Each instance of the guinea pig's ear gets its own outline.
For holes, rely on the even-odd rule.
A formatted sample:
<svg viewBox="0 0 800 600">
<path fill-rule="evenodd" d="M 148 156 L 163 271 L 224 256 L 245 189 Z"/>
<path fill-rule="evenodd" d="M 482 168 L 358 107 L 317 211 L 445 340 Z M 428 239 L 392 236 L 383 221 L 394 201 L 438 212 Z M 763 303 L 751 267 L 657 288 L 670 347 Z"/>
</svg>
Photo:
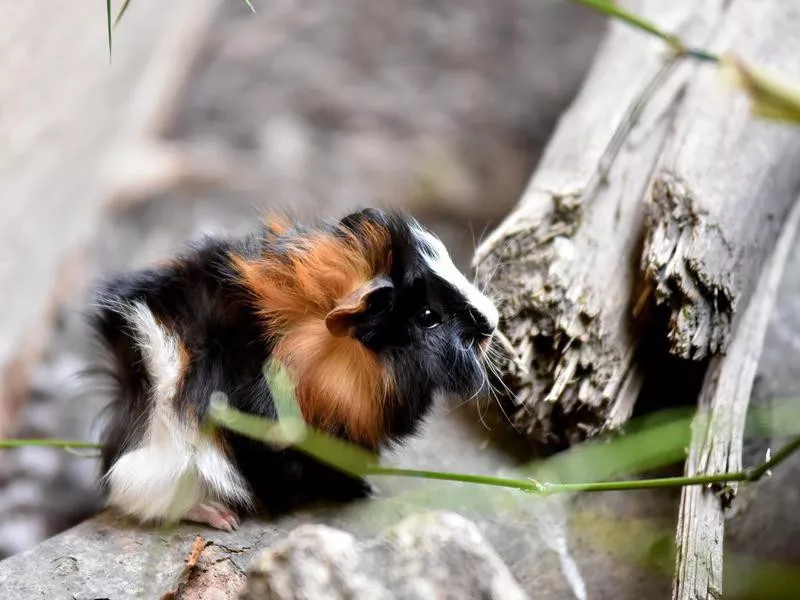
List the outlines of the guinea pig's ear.
<svg viewBox="0 0 800 600">
<path fill-rule="evenodd" d="M 349 334 L 359 317 L 369 309 L 384 301 L 390 296 L 394 286 L 390 278 L 383 276 L 378 276 L 359 287 L 345 298 L 332 310 L 327 314 L 325 322 L 330 333 L 336 337 L 343 337 Z"/>
</svg>

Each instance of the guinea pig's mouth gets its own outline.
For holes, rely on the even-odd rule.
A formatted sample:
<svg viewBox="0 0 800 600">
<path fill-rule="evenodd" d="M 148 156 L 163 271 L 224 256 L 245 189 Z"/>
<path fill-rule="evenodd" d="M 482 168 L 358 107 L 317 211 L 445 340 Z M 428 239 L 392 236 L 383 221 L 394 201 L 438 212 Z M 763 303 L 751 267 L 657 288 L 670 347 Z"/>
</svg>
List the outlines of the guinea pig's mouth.
<svg viewBox="0 0 800 600">
<path fill-rule="evenodd" d="M 462 341 L 462 348 L 466 351 L 476 350 L 476 354 L 485 355 L 491 343 L 491 337 L 483 337 L 479 338 L 469 338 Z"/>
<path fill-rule="evenodd" d="M 480 341 L 476 345 L 477 351 L 481 358 L 485 358 L 487 356 L 493 340 L 493 336 L 488 336 L 480 339 Z"/>
<path fill-rule="evenodd" d="M 479 338 L 470 338 L 462 342 L 462 347 L 465 352 L 474 352 L 478 357 L 483 358 L 487 356 L 493 340 L 493 336 L 482 336 Z"/>
</svg>

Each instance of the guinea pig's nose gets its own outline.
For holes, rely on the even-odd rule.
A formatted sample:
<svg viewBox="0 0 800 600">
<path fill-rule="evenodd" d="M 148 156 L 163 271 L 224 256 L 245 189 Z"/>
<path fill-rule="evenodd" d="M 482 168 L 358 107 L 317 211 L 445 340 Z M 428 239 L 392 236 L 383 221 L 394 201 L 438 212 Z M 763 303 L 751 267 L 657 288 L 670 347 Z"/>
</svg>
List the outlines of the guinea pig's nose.
<svg viewBox="0 0 800 600">
<path fill-rule="evenodd" d="M 471 322 L 469 327 L 471 335 L 478 341 L 482 341 L 489 338 L 494 334 L 495 328 L 492 326 L 487 318 L 479 312 L 471 308 L 468 312 L 472 322 Z"/>
</svg>

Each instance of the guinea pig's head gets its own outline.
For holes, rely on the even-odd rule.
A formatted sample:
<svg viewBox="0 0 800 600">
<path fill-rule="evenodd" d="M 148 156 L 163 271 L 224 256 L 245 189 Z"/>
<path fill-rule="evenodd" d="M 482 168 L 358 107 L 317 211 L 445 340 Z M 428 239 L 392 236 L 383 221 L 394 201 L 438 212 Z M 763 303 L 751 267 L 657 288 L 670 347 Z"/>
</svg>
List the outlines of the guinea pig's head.
<svg viewBox="0 0 800 600">
<path fill-rule="evenodd" d="M 333 335 L 349 335 L 375 353 L 392 382 L 394 397 L 390 402 L 400 403 L 403 409 L 385 412 L 387 429 L 396 436 L 412 432 L 437 393 L 465 398 L 474 397 L 486 383 L 485 356 L 498 324 L 498 312 L 493 302 L 460 272 L 440 239 L 409 216 L 368 209 L 349 216 L 340 225 L 353 232 L 360 239 L 365 239 L 364 232 L 385 231 L 388 261 L 382 265 L 385 270 L 377 273 L 356 292 L 358 310 L 342 314 L 335 309 L 328 316 L 329 329 Z"/>
<path fill-rule="evenodd" d="M 443 243 L 414 219 L 404 214 L 367 208 L 349 215 L 332 225 L 312 229 L 275 221 L 265 229 L 265 241 L 257 259 L 234 259 L 245 287 L 251 291 L 272 342 L 273 354 L 295 376 L 298 400 L 306 420 L 315 426 L 370 447 L 385 445 L 414 432 L 438 393 L 466 398 L 476 395 L 487 381 L 483 359 L 499 321 L 497 308 L 454 265 Z"/>
</svg>

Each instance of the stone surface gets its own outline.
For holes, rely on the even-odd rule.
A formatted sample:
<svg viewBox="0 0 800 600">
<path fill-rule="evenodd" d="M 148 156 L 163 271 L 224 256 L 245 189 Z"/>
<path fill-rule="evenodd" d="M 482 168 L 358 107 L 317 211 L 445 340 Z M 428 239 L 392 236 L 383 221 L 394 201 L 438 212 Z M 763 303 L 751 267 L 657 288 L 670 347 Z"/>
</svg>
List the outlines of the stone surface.
<svg viewBox="0 0 800 600">
<path fill-rule="evenodd" d="M 379 538 L 360 540 L 345 532 L 322 525 L 305 525 L 294 530 L 281 542 L 256 556 L 248 572 L 248 580 L 241 600 L 269 598 L 277 600 L 386 600 L 393 598 L 413 600 L 450 599 L 524 600 L 528 597 L 473 523 L 454 513 L 421 513 L 407 519 Z"/>
<path fill-rule="evenodd" d="M 197 536 L 181 573 L 169 591 L 162 596 L 162 600 L 232 600 L 239 598 L 247 580 L 245 573 L 228 557 L 229 550 L 207 541 L 202 536 Z"/>
<path fill-rule="evenodd" d="M 658 544 L 636 538 L 636 527 L 627 523 L 631 518 L 655 523 L 672 535 L 677 495 L 669 491 L 623 493 L 543 499 L 512 491 L 461 484 L 386 477 L 371 478 L 380 495 L 374 500 L 342 507 L 303 510 L 275 521 L 249 516 L 236 532 L 226 533 L 191 524 L 165 529 L 136 526 L 107 510 L 27 551 L 0 561 L 0 588 L 8 600 L 44 597 L 52 600 L 158 598 L 173 586 L 198 534 L 207 540 L 242 572 L 246 572 L 259 551 L 282 540 L 293 528 L 310 523 L 327 525 L 361 538 L 378 537 L 408 517 L 424 511 L 446 510 L 470 519 L 508 567 L 515 579 L 530 596 L 559 600 L 585 600 L 592 597 L 630 599 L 665 596 L 669 590 L 670 579 L 637 559 L 658 552 Z M 487 430 L 476 420 L 474 411 L 441 403 L 422 433 L 407 447 L 386 457 L 386 464 L 427 469 L 444 469 L 502 475 L 517 461 L 497 429 Z M 587 521 L 613 524 L 616 540 L 614 548 L 607 548 L 605 528 L 587 528 Z M 53 564 L 69 558 L 70 570 L 53 572 Z M 619 556 L 615 547 L 630 544 L 630 555 Z"/>
</svg>

